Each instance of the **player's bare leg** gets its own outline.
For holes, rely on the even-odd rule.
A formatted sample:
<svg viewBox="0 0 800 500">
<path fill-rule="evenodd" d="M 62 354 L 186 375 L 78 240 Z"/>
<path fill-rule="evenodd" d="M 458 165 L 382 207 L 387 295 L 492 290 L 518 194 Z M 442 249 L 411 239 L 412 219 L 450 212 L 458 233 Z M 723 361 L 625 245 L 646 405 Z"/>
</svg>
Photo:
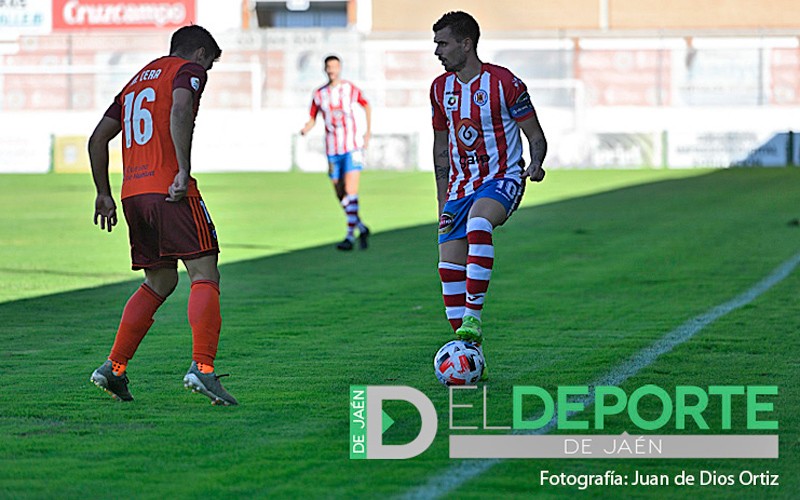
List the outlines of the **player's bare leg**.
<svg viewBox="0 0 800 500">
<path fill-rule="evenodd" d="M 446 262 L 455 264 L 466 265 L 468 245 L 466 238 L 445 241 L 439 245 L 439 262 Z"/>
<path fill-rule="evenodd" d="M 479 198 L 473 205 L 469 213 L 469 218 L 480 217 L 487 219 L 491 223 L 494 228 L 504 223 L 508 217 L 504 206 L 499 202 L 491 198 Z"/>
<path fill-rule="evenodd" d="M 344 191 L 346 195 L 351 196 L 358 196 L 359 187 L 360 183 L 360 171 L 356 170 L 345 173 L 344 178 Z"/>
<path fill-rule="evenodd" d="M 337 200 L 341 203 L 345 195 L 345 186 L 344 182 L 343 182 L 338 179 L 332 179 L 332 184 Z"/>
<path fill-rule="evenodd" d="M 212 281 L 218 284 L 220 280 L 220 276 L 218 268 L 218 255 L 213 254 L 194 259 L 183 261 L 191 281 L 194 282 L 199 280 Z"/>
<path fill-rule="evenodd" d="M 166 299 L 173 292 L 177 285 L 178 281 L 178 274 L 177 269 L 167 268 L 162 269 L 145 269 L 145 284 L 162 297 Z"/>
<path fill-rule="evenodd" d="M 193 360 L 189 370 L 183 380 L 185 386 L 210 398 L 213 405 L 238 405 L 237 400 L 227 392 L 219 381 L 220 375 L 215 375 L 214 364 L 221 327 L 221 319 L 219 297 L 219 271 L 217 265 L 218 256 L 215 254 L 184 261 L 191 281 L 191 288 L 188 307 L 188 315 L 193 337 Z"/>
</svg>

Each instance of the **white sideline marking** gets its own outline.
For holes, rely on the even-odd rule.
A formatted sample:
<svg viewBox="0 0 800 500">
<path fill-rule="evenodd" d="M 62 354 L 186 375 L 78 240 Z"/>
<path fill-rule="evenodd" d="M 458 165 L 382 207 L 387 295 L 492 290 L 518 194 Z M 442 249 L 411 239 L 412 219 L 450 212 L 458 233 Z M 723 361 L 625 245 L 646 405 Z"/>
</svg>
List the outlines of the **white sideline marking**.
<svg viewBox="0 0 800 500">
<path fill-rule="evenodd" d="M 748 304 L 786 278 L 800 263 L 800 252 L 784 262 L 763 279 L 741 294 L 726 302 L 716 306 L 704 313 L 685 322 L 607 373 L 589 384 L 589 394 L 574 401 L 582 403 L 584 409 L 594 402 L 594 387 L 602 385 L 618 386 L 652 363 L 661 355 L 669 352 L 676 347 L 692 338 L 698 332 L 721 317 Z M 440 497 L 456 489 L 466 482 L 484 473 L 502 460 L 498 459 L 482 459 L 478 460 L 464 460 L 431 478 L 425 484 L 410 490 L 400 497 L 407 499 L 428 499 Z M 515 432 L 515 434 L 546 434 L 556 427 L 556 411 L 554 417 L 543 427 L 537 430 L 528 432 Z M 578 413 L 573 411 L 568 414 Z"/>
</svg>

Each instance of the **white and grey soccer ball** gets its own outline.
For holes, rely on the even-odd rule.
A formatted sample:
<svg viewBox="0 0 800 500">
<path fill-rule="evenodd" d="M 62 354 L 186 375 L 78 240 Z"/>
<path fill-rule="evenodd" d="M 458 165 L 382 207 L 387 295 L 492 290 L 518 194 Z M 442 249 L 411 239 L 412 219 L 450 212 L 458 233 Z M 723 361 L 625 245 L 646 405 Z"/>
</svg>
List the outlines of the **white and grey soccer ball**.
<svg viewBox="0 0 800 500">
<path fill-rule="evenodd" d="M 471 343 L 460 340 L 453 340 L 448 342 L 439 349 L 434 358 L 434 368 L 437 379 L 444 385 L 470 385 L 476 383 L 482 376 L 485 364 L 483 356 L 478 347 Z"/>
</svg>

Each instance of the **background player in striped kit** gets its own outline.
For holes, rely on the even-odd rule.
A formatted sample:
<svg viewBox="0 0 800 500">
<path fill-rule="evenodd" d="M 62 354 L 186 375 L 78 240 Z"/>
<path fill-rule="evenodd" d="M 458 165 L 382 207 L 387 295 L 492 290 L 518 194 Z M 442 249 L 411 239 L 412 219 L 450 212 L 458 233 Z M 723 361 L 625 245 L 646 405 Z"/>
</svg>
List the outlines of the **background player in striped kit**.
<svg viewBox="0 0 800 500">
<path fill-rule="evenodd" d="M 481 314 L 494 263 L 493 229 L 506 221 L 518 205 L 524 191 L 525 177 L 535 182 L 543 180 L 545 173 L 542 165 L 547 149 L 547 143 L 524 83 L 505 68 L 481 62 L 476 52 L 480 32 L 476 19 L 461 11 L 445 13 L 433 26 L 435 53 L 447 72 L 434 79 L 430 94 L 433 114 L 434 144 L 433 150 L 439 212 L 439 268 L 447 317 L 458 338 L 483 344 Z M 531 163 L 526 167 L 523 160 L 520 130 L 524 132 L 529 144 Z"/>
<path fill-rule="evenodd" d="M 341 63 L 339 57 L 331 55 L 325 58 L 325 71 L 329 79 L 328 83 L 318 89 L 314 93 L 310 110 L 310 117 L 300 133 L 305 136 L 315 125 L 317 114 L 321 112 L 325 123 L 326 137 L 325 141 L 329 167 L 329 175 L 333 184 L 337 198 L 345 212 L 347 220 L 347 233 L 345 239 L 336 246 L 340 250 L 348 251 L 353 249 L 355 238 L 354 231 L 358 228 L 360 248 L 367 249 L 369 230 L 360 219 L 358 190 L 362 165 L 362 147 L 366 148 L 369 142 L 371 125 L 371 108 L 360 89 L 350 82 L 341 78 Z M 366 115 L 366 129 L 363 135 L 363 143 L 358 134 L 353 110 L 356 102 L 364 108 Z"/>
</svg>

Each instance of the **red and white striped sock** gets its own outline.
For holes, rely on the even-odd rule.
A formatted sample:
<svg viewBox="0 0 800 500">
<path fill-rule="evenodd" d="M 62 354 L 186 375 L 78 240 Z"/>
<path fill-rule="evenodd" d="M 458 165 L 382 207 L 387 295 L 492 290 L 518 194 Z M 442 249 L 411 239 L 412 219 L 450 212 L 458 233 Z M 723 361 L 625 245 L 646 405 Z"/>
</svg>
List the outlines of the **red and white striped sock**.
<svg viewBox="0 0 800 500">
<path fill-rule="evenodd" d="M 447 262 L 439 262 L 438 269 L 442 284 L 442 290 L 445 307 L 446 316 L 455 332 L 461 325 L 465 306 L 467 285 L 466 284 L 466 266 Z"/>
<path fill-rule="evenodd" d="M 486 293 L 489 285 L 494 259 L 494 250 L 492 238 L 493 226 L 487 219 L 480 217 L 473 217 L 467 221 L 467 231 L 468 251 L 466 271 L 466 287 L 465 316 L 472 316 L 480 319 Z"/>
<path fill-rule="evenodd" d="M 348 238 L 353 238 L 355 228 L 360 224 L 359 211 L 359 203 L 357 195 L 346 195 L 342 201 L 342 205 L 345 211 L 348 226 L 347 235 Z"/>
</svg>

